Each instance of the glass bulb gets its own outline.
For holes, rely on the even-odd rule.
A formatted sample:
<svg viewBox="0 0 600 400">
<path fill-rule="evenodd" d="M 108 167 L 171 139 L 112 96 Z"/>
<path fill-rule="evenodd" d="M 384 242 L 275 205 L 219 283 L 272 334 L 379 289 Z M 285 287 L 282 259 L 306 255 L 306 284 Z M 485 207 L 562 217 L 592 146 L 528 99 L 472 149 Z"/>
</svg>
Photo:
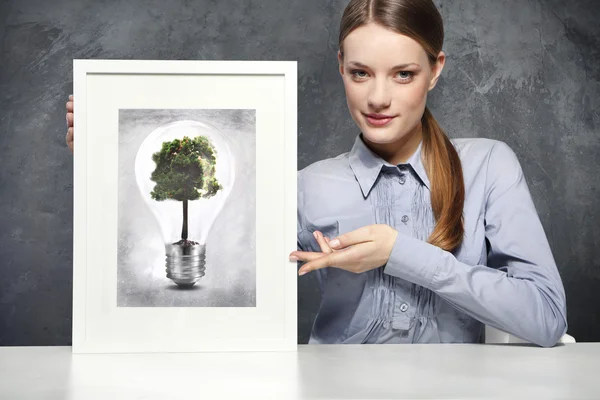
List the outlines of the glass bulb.
<svg viewBox="0 0 600 400">
<path fill-rule="evenodd" d="M 180 287 L 192 287 L 206 272 L 206 242 L 213 224 L 231 191 L 235 177 L 234 159 L 224 136 L 218 129 L 206 123 L 188 120 L 183 120 L 160 126 L 149 134 L 140 146 L 135 159 L 135 178 L 142 197 L 156 219 L 165 246 L 166 264 L 166 275 Z M 152 198 L 151 194 L 157 183 L 150 178 L 157 166 L 152 157 L 154 153 L 160 152 L 164 142 L 170 142 L 176 139 L 182 140 L 186 137 L 192 139 L 203 136 L 212 144 L 216 158 L 214 176 L 221 188 L 211 197 L 187 201 L 187 230 L 185 235 L 183 230 L 185 210 L 184 201 L 169 199 L 159 201 Z"/>
</svg>

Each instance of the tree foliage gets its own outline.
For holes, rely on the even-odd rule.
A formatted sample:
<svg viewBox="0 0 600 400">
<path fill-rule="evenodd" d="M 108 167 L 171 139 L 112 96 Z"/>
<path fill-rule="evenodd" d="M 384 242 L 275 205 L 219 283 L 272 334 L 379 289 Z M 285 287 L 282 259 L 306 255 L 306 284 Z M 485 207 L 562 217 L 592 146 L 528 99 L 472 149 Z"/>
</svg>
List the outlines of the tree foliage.
<svg viewBox="0 0 600 400">
<path fill-rule="evenodd" d="M 177 139 L 163 143 L 161 150 L 152 155 L 152 159 L 157 165 L 150 177 L 156 184 L 150 195 L 154 200 L 161 201 L 172 199 L 177 201 L 196 200 L 200 198 L 209 198 L 215 195 L 222 187 L 215 177 L 216 151 L 208 139 L 202 135 L 192 139 L 186 136 L 182 139 Z"/>
</svg>

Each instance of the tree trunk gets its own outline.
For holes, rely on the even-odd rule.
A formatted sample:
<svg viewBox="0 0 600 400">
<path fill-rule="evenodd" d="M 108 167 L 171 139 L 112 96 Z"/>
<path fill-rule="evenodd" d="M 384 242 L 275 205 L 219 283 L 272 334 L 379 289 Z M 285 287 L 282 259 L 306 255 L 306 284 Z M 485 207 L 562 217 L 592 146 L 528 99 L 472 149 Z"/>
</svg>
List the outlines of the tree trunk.
<svg viewBox="0 0 600 400">
<path fill-rule="evenodd" d="M 188 236 L 188 200 L 184 200 L 183 203 L 183 219 L 182 238 L 183 240 L 187 240 Z"/>
</svg>

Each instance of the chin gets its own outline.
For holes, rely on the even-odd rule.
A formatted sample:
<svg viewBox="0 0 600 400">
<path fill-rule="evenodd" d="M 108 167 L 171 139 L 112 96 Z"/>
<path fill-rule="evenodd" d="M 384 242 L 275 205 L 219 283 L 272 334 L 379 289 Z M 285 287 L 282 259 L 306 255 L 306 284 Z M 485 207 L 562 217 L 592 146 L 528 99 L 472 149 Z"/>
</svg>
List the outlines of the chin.
<svg viewBox="0 0 600 400">
<path fill-rule="evenodd" d="M 379 144 L 385 144 L 392 143 L 396 141 L 400 138 L 398 135 L 393 134 L 390 132 L 385 132 L 379 131 L 373 132 L 368 128 L 362 130 L 362 134 L 364 139 L 365 139 L 369 142 Z"/>
<path fill-rule="evenodd" d="M 363 119 L 359 125 L 364 138 L 371 143 L 380 144 L 384 145 L 385 144 L 395 143 L 404 139 L 411 135 L 415 128 L 407 128 L 406 124 L 406 120 L 397 117 L 389 124 L 381 127 L 373 126 Z M 415 125 L 418 125 L 418 120 Z"/>
<path fill-rule="evenodd" d="M 372 127 L 368 125 L 363 125 L 361 132 L 364 138 L 368 141 L 372 143 L 381 144 L 387 144 L 396 142 L 404 137 L 407 134 L 401 130 L 397 127 L 394 127 L 392 123 L 392 126 L 380 128 L 376 127 Z"/>
</svg>

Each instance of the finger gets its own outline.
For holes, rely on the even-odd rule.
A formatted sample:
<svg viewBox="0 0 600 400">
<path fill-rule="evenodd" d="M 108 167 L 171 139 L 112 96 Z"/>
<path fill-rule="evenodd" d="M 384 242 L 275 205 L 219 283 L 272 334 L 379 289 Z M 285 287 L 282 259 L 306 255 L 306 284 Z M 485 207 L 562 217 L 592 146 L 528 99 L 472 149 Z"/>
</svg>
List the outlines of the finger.
<svg viewBox="0 0 600 400">
<path fill-rule="evenodd" d="M 313 234 L 319 245 L 322 252 L 325 253 L 331 253 L 332 251 L 327 242 L 325 238 L 320 231 L 315 231 Z"/>
<path fill-rule="evenodd" d="M 353 231 L 343 234 L 331 240 L 329 244 L 331 248 L 336 249 L 344 248 L 350 246 L 361 243 L 372 241 L 372 234 L 370 226 L 365 226 L 357 229 Z"/>
<path fill-rule="evenodd" d="M 66 103 L 66 108 L 67 112 L 68 112 L 72 113 L 74 109 L 74 102 L 72 101 L 70 101 Z"/>
<path fill-rule="evenodd" d="M 330 244 L 331 240 L 329 238 L 325 237 L 324 238 L 327 244 L 331 250 L 331 252 L 342 251 L 347 249 L 339 249 L 337 250 L 332 248 L 332 246 Z"/>
<path fill-rule="evenodd" d="M 66 114 L 67 126 L 69 127 L 73 127 L 74 119 L 74 114 L 72 113 L 68 113 Z"/>
<path fill-rule="evenodd" d="M 289 260 L 293 262 L 301 261 L 302 262 L 307 262 L 312 261 L 318 258 L 325 256 L 326 254 L 319 252 L 313 252 L 295 251 L 297 252 L 292 252 L 289 257 Z"/>
<path fill-rule="evenodd" d="M 327 267 L 332 267 L 344 269 L 348 266 L 356 262 L 356 259 L 358 255 L 357 250 L 354 248 L 343 252 L 333 252 L 309 261 L 299 271 L 299 275 L 303 275 L 309 272 Z"/>
<path fill-rule="evenodd" d="M 74 150 L 74 145 L 73 128 L 69 128 L 67 132 L 66 138 L 65 138 L 67 145 L 71 151 L 72 153 Z"/>
</svg>

